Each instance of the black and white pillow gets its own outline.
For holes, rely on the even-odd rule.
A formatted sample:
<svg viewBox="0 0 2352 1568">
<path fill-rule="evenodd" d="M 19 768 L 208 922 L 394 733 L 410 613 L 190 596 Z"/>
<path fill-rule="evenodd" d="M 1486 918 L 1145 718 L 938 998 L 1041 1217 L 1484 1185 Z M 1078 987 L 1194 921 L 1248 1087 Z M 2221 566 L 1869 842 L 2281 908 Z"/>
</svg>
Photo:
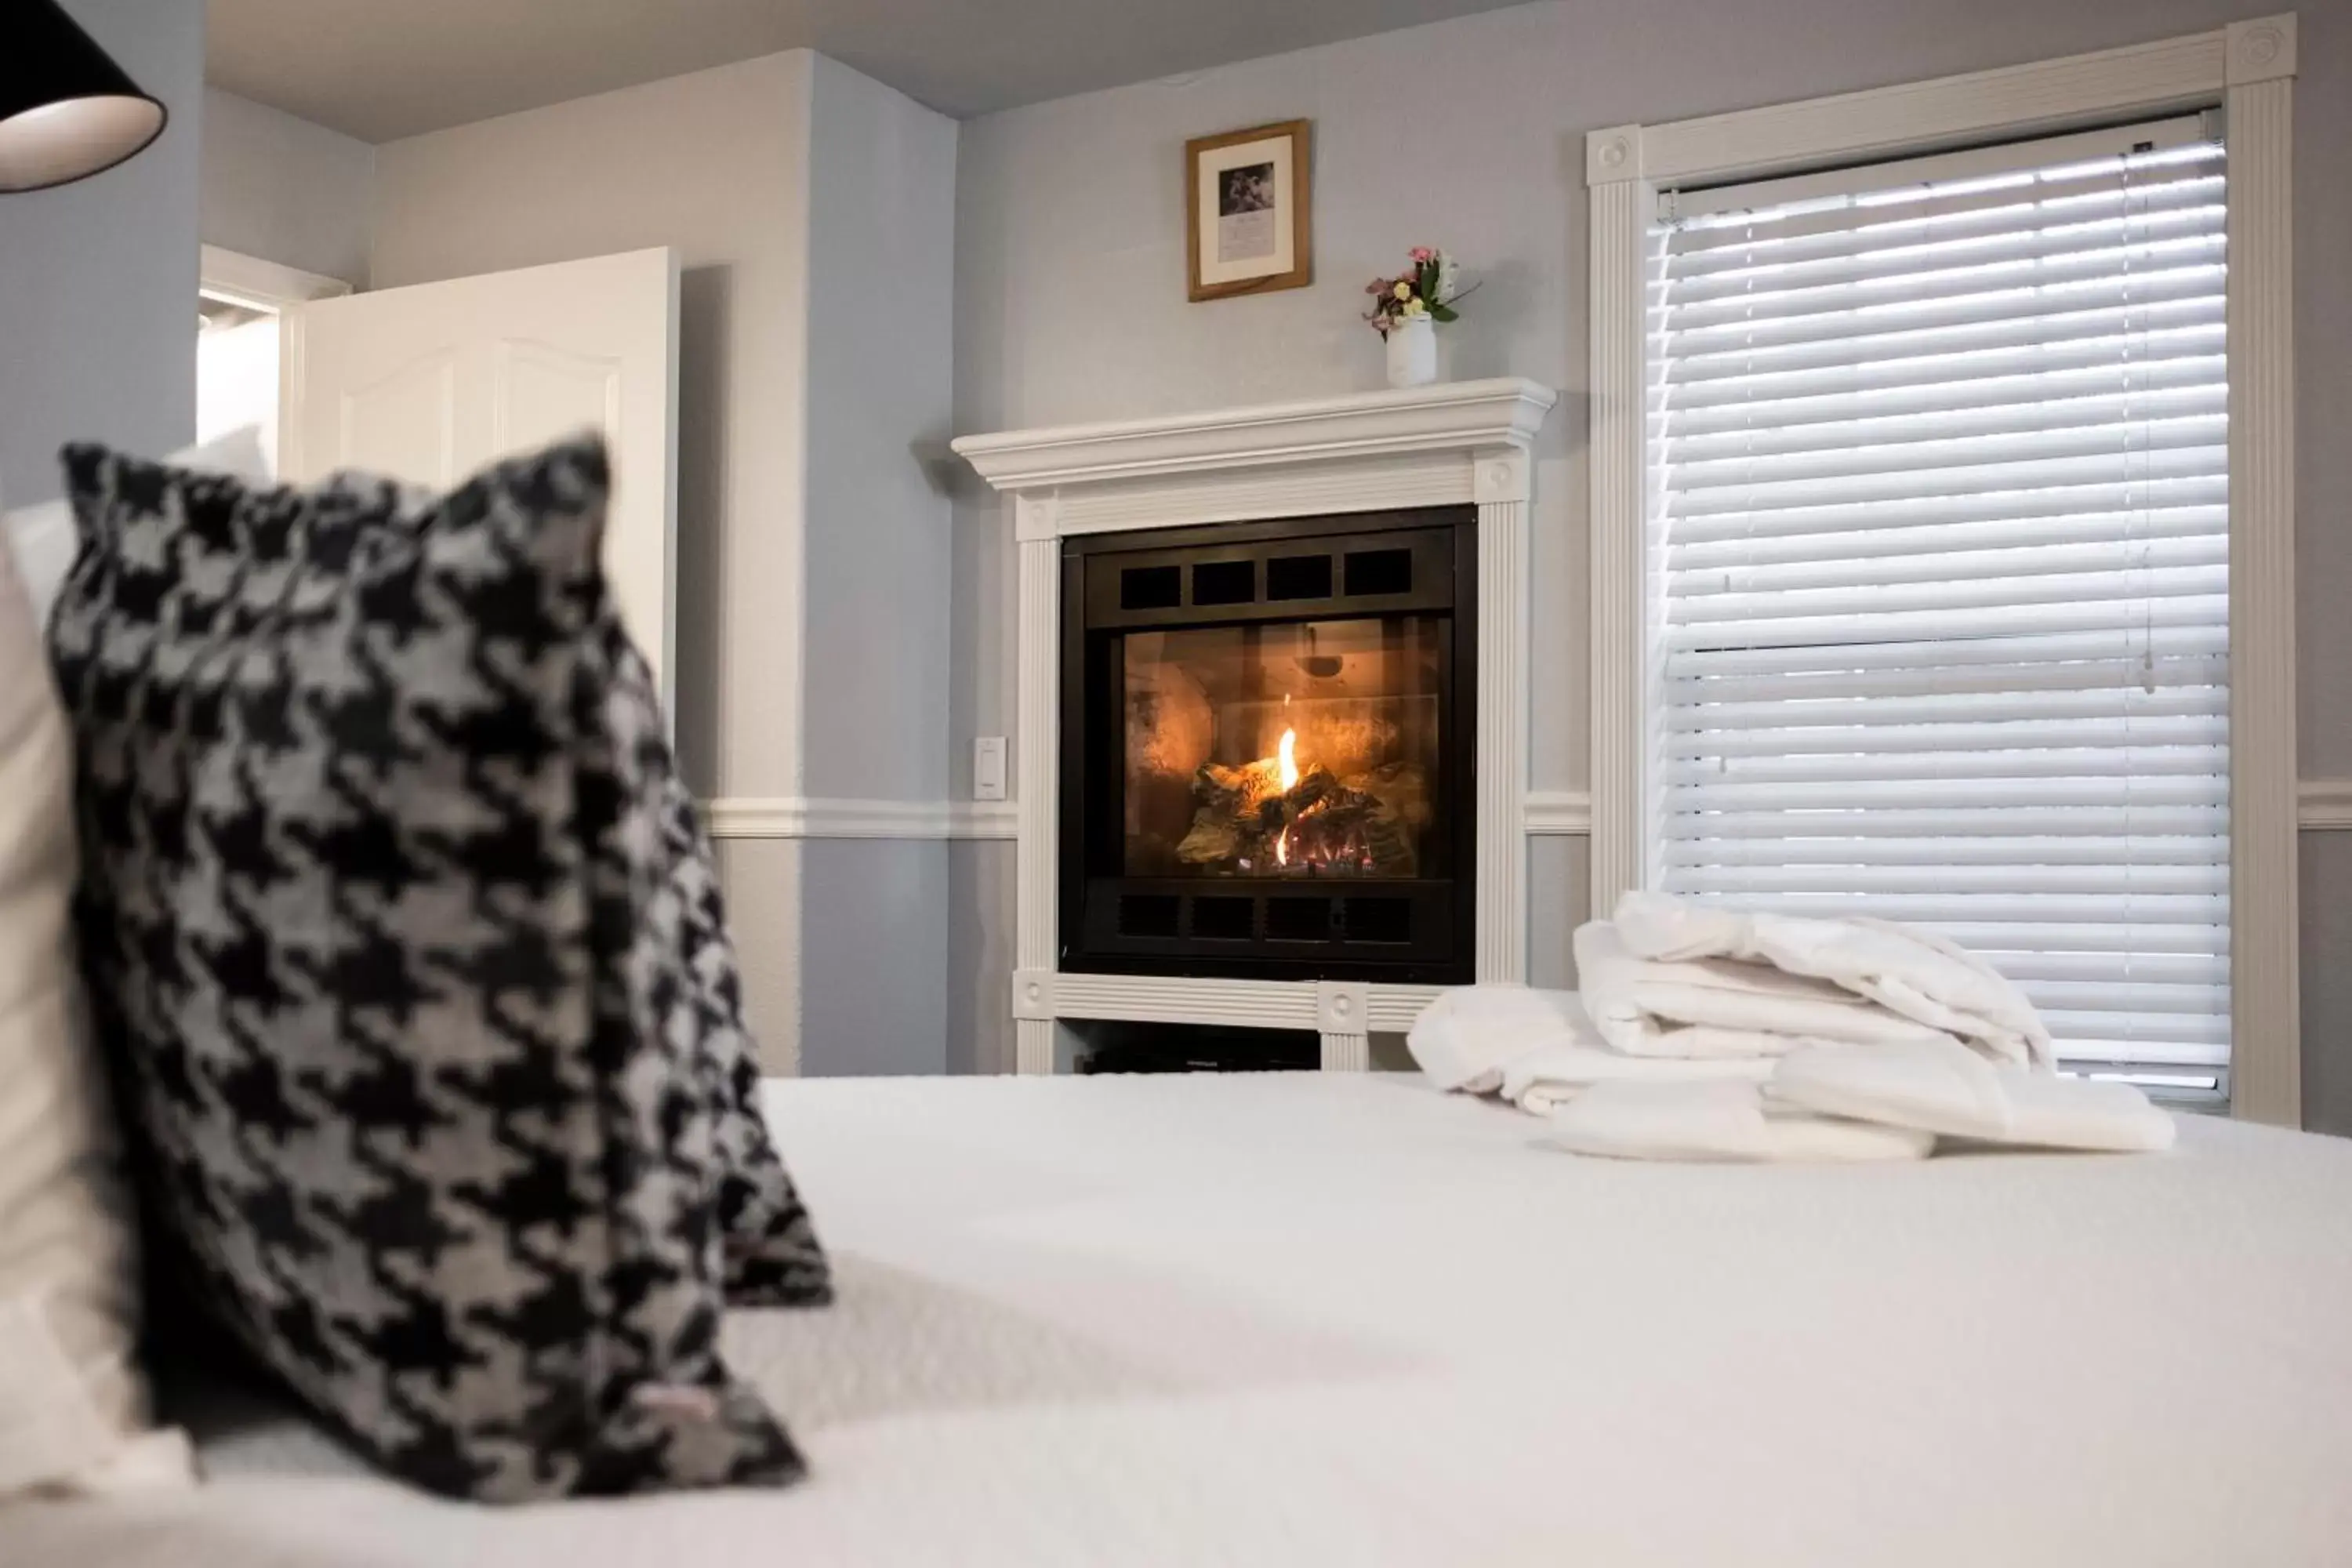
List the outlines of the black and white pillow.
<svg viewBox="0 0 2352 1568">
<path fill-rule="evenodd" d="M 699 815 L 663 748 L 659 759 L 667 771 L 662 831 L 674 862 L 670 888 L 678 907 L 677 950 L 693 984 L 681 989 L 691 1000 L 717 1129 L 723 1172 L 718 1202 L 727 1250 L 727 1290 L 730 1302 L 746 1305 L 795 1307 L 824 1305 L 832 1300 L 831 1271 L 808 1215 L 776 1152 L 756 1100 L 761 1080 L 755 1048 L 743 1022 L 740 984 L 715 865 Z M 620 645 L 642 673 L 644 662 L 624 640 Z M 642 676 L 646 692 L 654 691 L 648 671 Z"/>
<path fill-rule="evenodd" d="M 613 616 L 592 636 L 580 682 L 583 731 L 599 738 L 585 755 L 591 810 L 619 804 L 619 820 L 590 836 L 614 850 L 598 858 L 600 926 L 610 945 L 600 972 L 625 976 L 631 993 L 600 1012 L 629 1031 L 656 1030 L 695 1068 L 712 1117 L 719 1173 L 716 1212 L 724 1240 L 727 1297 L 740 1305 L 815 1306 L 831 1300 L 830 1271 L 811 1221 L 776 1152 L 756 1102 L 760 1074 L 741 1014 L 740 987 L 713 858 L 692 800 L 674 767 L 651 670 Z"/>
<path fill-rule="evenodd" d="M 710 865 L 670 765 L 651 680 L 618 627 L 598 566 L 608 481 L 603 447 L 589 439 L 499 465 L 436 501 L 406 500 L 390 482 L 344 475 L 310 492 L 163 468 L 85 446 L 67 450 L 68 480 L 85 544 L 51 618 L 51 654 L 78 744 L 84 963 L 155 1181 L 148 1194 L 220 1317 L 310 1404 L 391 1470 L 440 1492 L 501 1500 L 792 1479 L 803 1466 L 782 1426 L 719 1360 L 717 1331 L 730 1278 L 763 1300 L 822 1300 L 824 1259 L 759 1120 Z"/>
</svg>

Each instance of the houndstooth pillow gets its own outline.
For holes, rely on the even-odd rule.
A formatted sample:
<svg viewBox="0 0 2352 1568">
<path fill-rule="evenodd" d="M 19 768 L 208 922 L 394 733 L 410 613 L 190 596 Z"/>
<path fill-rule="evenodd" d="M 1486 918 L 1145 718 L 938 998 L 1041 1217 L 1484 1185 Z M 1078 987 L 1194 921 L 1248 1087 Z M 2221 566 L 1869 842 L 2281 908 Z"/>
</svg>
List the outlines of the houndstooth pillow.
<svg viewBox="0 0 2352 1568">
<path fill-rule="evenodd" d="M 808 1215 L 777 1156 L 755 1101 L 760 1074 L 740 1013 L 740 989 L 713 859 L 690 795 L 676 773 L 650 669 L 614 617 L 606 617 L 584 658 L 583 731 L 600 737 L 583 761 L 593 789 L 610 787 L 627 821 L 614 839 L 630 847 L 630 854 L 604 856 L 598 864 L 601 925 L 615 963 L 635 989 L 603 1015 L 617 1020 L 650 1020 L 698 1070 L 720 1160 L 716 1210 L 724 1237 L 727 1295 L 742 1305 L 821 1305 L 831 1300 L 830 1271 Z"/>
<path fill-rule="evenodd" d="M 618 629 L 597 564 L 608 483 L 603 447 L 592 439 L 499 465 L 437 501 L 405 501 L 390 483 L 345 475 L 313 491 L 258 488 L 76 446 L 65 457 L 84 547 L 53 613 L 50 651 L 78 743 L 84 961 L 154 1178 L 147 1195 L 218 1313 L 298 1393 L 390 1469 L 437 1491 L 499 1500 L 792 1479 L 803 1466 L 782 1426 L 719 1359 L 717 1329 L 730 1277 L 769 1300 L 822 1300 L 827 1277 L 809 1224 L 759 1122 L 707 848 L 686 819 L 646 670 Z"/>
<path fill-rule="evenodd" d="M 794 1307 L 824 1305 L 832 1301 L 831 1272 L 810 1218 L 772 1144 L 757 1100 L 761 1074 L 741 1013 L 741 991 L 715 867 L 698 810 L 672 769 L 665 793 L 664 832 L 675 862 L 670 889 L 678 902 L 677 950 L 695 983 L 685 990 L 693 1002 L 724 1170 L 718 1210 L 726 1238 L 729 1300 L 739 1304 Z"/>
</svg>

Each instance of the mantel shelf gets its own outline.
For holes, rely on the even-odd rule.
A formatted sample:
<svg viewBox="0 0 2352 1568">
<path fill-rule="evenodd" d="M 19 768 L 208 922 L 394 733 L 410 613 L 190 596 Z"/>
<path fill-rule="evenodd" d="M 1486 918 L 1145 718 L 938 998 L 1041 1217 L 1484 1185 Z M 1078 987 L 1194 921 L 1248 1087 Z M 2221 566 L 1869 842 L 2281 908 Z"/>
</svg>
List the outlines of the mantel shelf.
<svg viewBox="0 0 2352 1568">
<path fill-rule="evenodd" d="M 1525 450 L 1558 396 L 1552 390 L 1523 378 L 1507 377 L 1186 415 L 962 437 L 951 447 L 999 491 L 1018 492 L 1266 465 L 1314 463 L 1398 454 L 1505 448 Z"/>
</svg>

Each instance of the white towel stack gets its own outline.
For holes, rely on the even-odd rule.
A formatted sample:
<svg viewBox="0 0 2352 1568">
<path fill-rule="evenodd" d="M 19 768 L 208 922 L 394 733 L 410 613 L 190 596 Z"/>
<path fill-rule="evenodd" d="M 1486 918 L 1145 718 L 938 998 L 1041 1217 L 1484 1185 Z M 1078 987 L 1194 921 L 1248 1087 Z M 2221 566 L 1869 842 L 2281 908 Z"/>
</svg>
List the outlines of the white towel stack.
<svg viewBox="0 0 2352 1568">
<path fill-rule="evenodd" d="M 1446 992 L 1423 1012 L 1408 1037 L 1408 1045 L 1423 1073 L 1440 1088 L 1478 1094 L 1496 1094 L 1535 1114 L 1547 1114 L 1593 1085 L 1613 1082 L 1759 1081 L 1770 1076 L 1774 1061 L 1764 1055 L 1702 1057 L 1627 1053 L 1613 1047 L 1590 1019 L 1580 994 L 1507 986 L 1474 986 Z"/>
<path fill-rule="evenodd" d="M 1803 919 L 1696 905 L 1664 895 L 1634 892 L 1622 899 L 1612 921 L 1588 922 L 1574 936 L 1581 994 L 1480 986 L 1448 993 L 1423 1013 L 1408 1039 L 1417 1061 L 1440 1088 L 1501 1096 L 1551 1122 L 1551 1141 L 1580 1152 L 1628 1157 L 1744 1160 L 1920 1158 L 1942 1137 L 2049 1148 L 2150 1149 L 2169 1146 L 2171 1120 L 2131 1087 L 2057 1078 L 2049 1033 L 2018 988 L 1977 957 L 1929 933 L 1877 921 Z"/>
<path fill-rule="evenodd" d="M 2055 1065 L 2051 1038 L 2032 1005 L 2016 986 L 1977 956 L 1928 931 L 1866 918 L 1831 920 L 1757 913 L 1695 904 L 1664 894 L 1634 892 L 1622 898 L 1612 924 L 1628 952 L 1643 964 L 1727 963 L 1753 983 L 1761 971 L 1824 982 L 1844 1002 L 1863 998 L 1874 1005 L 1869 1034 L 1822 1034 L 1825 1038 L 1884 1044 L 1898 1032 L 1917 1044 L 1955 1038 L 1996 1062 L 2051 1068 Z M 1612 929 L 1610 922 L 1592 922 L 1577 933 L 1580 965 L 1587 933 Z M 1645 989 L 1654 972 L 1636 969 L 1630 983 Z"/>
</svg>

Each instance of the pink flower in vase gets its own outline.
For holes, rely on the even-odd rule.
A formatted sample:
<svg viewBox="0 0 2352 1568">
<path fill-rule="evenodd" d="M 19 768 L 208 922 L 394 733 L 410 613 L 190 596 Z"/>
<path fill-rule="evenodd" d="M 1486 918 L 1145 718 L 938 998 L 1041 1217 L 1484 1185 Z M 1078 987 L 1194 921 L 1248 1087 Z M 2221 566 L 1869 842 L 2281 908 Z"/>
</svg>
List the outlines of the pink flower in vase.
<svg viewBox="0 0 2352 1568">
<path fill-rule="evenodd" d="M 1418 263 L 1430 260 L 1435 253 L 1432 247 L 1413 247 L 1409 253 L 1411 259 Z"/>
</svg>

